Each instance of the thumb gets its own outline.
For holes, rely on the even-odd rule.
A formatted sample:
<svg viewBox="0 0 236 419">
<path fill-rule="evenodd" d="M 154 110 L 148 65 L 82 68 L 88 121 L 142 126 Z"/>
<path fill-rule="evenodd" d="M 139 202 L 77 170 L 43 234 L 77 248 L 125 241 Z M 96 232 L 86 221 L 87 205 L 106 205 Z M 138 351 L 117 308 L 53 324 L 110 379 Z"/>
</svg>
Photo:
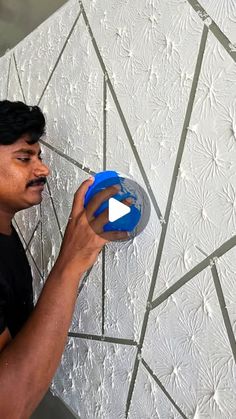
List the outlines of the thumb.
<svg viewBox="0 0 236 419">
<path fill-rule="evenodd" d="M 83 182 L 77 190 L 74 195 L 74 199 L 72 209 L 71 216 L 75 216 L 81 213 L 84 209 L 84 203 L 86 192 L 87 192 L 89 187 L 91 186 L 94 181 L 94 177 L 92 175 L 91 177 L 90 177 Z"/>
</svg>

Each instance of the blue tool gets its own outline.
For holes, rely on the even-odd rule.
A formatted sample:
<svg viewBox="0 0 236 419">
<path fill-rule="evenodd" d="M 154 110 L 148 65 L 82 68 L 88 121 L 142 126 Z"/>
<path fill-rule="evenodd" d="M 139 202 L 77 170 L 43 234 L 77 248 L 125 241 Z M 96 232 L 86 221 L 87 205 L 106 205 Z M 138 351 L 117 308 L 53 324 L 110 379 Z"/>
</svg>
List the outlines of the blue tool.
<svg viewBox="0 0 236 419">
<path fill-rule="evenodd" d="M 95 179 L 93 183 L 89 188 L 85 196 L 84 207 L 86 208 L 89 202 L 94 196 L 97 193 L 101 191 L 110 186 L 118 184 L 121 186 L 121 191 L 111 197 L 117 200 L 122 201 L 129 197 L 134 199 L 134 201 L 137 201 L 137 197 L 133 191 L 133 195 L 127 188 L 126 179 L 120 175 L 115 171 L 104 171 L 96 174 Z M 113 222 L 109 222 L 103 226 L 103 232 L 110 231 L 126 231 L 131 232 L 137 225 L 141 217 L 141 206 L 136 202 L 130 206 L 130 212 L 122 217 Z M 108 208 L 109 202 L 108 204 L 109 199 L 101 204 L 94 214 L 95 218 L 104 211 L 104 210 Z"/>
</svg>

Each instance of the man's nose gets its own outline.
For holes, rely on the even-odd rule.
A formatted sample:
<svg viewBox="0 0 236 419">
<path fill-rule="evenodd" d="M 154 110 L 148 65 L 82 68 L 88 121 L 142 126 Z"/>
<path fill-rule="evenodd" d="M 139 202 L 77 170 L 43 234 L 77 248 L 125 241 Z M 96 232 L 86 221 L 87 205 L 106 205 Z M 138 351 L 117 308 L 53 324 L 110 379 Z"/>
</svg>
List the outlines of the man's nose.
<svg viewBox="0 0 236 419">
<path fill-rule="evenodd" d="M 42 176 L 43 176 L 47 177 L 50 173 L 50 171 L 47 165 L 41 161 L 40 160 L 36 166 L 35 165 L 34 172 L 37 177 Z"/>
</svg>

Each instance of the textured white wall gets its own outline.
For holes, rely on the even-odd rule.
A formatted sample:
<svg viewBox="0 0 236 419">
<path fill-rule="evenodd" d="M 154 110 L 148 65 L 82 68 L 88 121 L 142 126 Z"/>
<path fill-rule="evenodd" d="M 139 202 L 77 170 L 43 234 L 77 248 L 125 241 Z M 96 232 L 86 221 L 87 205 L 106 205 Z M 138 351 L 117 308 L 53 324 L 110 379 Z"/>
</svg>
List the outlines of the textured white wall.
<svg viewBox="0 0 236 419">
<path fill-rule="evenodd" d="M 236 346 L 235 342 L 236 322 L 236 250 L 236 121 L 236 4 L 234 0 L 202 0 L 201 5 L 195 0 L 71 0 L 45 23 L 0 60 L 0 98 L 19 99 L 29 104 L 39 104 L 47 117 L 47 135 L 42 144 L 44 159 L 53 171 L 42 205 L 16 215 L 15 222 L 25 244 L 34 275 L 35 302 L 57 256 L 75 190 L 88 174 L 107 169 L 117 169 L 138 181 L 148 192 L 152 207 L 150 222 L 144 232 L 130 243 L 109 243 L 88 275 L 87 281 L 78 298 L 66 348 L 51 388 L 83 419 L 116 419 L 120 418 L 147 419 L 195 418 L 228 419 L 236 417 Z"/>
</svg>

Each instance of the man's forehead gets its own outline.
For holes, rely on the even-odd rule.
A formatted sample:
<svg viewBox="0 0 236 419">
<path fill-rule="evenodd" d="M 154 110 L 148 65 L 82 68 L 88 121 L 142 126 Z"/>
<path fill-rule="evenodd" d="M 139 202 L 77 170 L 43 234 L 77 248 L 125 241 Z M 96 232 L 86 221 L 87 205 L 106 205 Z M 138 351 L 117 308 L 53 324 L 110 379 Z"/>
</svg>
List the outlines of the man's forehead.
<svg viewBox="0 0 236 419">
<path fill-rule="evenodd" d="M 39 142 L 37 142 L 33 144 L 28 144 L 27 141 L 29 141 L 29 137 L 27 136 L 21 138 L 11 145 L 3 146 L 5 148 L 6 152 L 15 153 L 19 151 L 24 151 L 32 153 L 37 153 L 37 154 L 41 152 L 41 150 Z"/>
</svg>

